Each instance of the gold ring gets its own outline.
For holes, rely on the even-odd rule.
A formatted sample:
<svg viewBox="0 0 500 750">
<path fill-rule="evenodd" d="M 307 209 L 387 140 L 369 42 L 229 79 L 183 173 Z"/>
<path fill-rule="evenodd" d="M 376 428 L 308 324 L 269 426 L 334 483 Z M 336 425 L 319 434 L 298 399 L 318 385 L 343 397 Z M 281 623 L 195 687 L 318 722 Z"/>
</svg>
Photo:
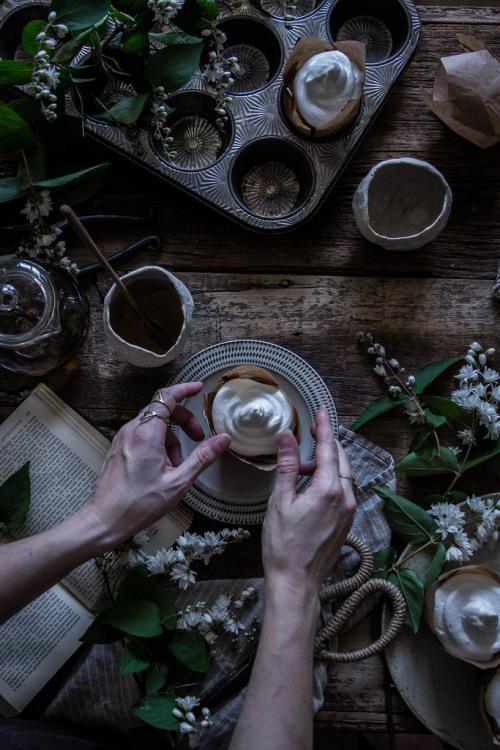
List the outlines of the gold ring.
<svg viewBox="0 0 500 750">
<path fill-rule="evenodd" d="M 152 418 L 157 417 L 163 421 L 164 421 L 167 426 L 169 425 L 169 419 L 151 410 L 146 410 L 144 414 L 139 417 L 139 421 L 141 422 L 146 421 Z"/>
<path fill-rule="evenodd" d="M 346 475 L 339 474 L 340 479 L 341 478 L 344 478 L 352 482 L 354 481 L 354 477 L 350 476 L 346 476 Z"/>
<path fill-rule="evenodd" d="M 150 404 L 155 403 L 155 402 L 160 403 L 168 410 L 169 416 L 170 417 L 172 413 L 168 405 L 164 399 L 161 392 L 161 389 L 158 389 L 154 394 L 152 400 L 151 398 Z"/>
</svg>

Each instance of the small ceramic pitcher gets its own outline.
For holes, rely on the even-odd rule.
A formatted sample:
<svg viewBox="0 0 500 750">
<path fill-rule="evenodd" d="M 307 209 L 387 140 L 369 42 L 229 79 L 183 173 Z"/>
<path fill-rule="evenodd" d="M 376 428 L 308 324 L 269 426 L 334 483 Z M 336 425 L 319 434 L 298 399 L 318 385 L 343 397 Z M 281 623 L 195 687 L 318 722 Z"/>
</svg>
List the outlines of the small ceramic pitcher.
<svg viewBox="0 0 500 750">
<path fill-rule="evenodd" d="M 166 333 L 165 346 L 161 347 L 150 339 L 141 320 L 124 298 L 116 284 L 111 287 L 104 300 L 103 325 L 108 342 L 118 355 L 133 365 L 146 368 L 159 367 L 171 361 L 181 353 L 190 332 L 193 309 L 193 299 L 187 287 L 170 272 L 159 266 L 146 266 L 124 275 L 122 280 L 145 315 L 159 324 Z"/>
<path fill-rule="evenodd" d="M 449 186 L 441 173 L 431 163 L 411 158 L 400 158 L 383 161 L 374 166 L 358 186 L 353 199 L 353 211 L 358 228 L 365 238 L 377 245 L 389 250 L 415 250 L 432 241 L 444 228 L 450 215 L 452 204 L 452 194 Z"/>
</svg>

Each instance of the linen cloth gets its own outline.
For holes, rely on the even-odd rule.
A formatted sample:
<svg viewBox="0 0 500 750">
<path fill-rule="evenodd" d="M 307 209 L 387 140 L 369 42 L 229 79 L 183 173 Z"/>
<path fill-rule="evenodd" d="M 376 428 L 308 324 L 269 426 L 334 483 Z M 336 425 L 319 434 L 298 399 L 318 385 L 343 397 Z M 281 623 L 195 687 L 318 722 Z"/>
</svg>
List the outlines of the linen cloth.
<svg viewBox="0 0 500 750">
<path fill-rule="evenodd" d="M 131 711 L 131 707 L 142 697 L 142 685 L 140 676 L 122 675 L 120 671 L 122 643 L 115 643 L 107 645 L 96 645 L 85 649 L 73 666 L 60 689 L 36 718 L 54 722 L 73 722 L 79 725 L 106 730 L 123 731 L 142 724 Z M 384 450 L 347 429 L 339 427 L 339 439 L 349 457 L 356 484 L 357 507 L 351 533 L 364 541 L 373 552 L 389 546 L 391 533 L 382 511 L 383 502 L 372 488 L 378 485 L 395 492 L 396 482 L 393 457 Z M 176 595 L 177 609 L 203 600 L 209 606 L 222 592 L 236 599 L 244 589 L 254 585 L 259 595 L 252 605 L 240 611 L 239 620 L 249 629 L 254 616 L 261 620 L 264 608 L 263 578 L 241 580 L 201 581 Z M 212 710 L 213 724 L 211 728 L 201 728 L 189 738 L 192 750 L 223 750 L 227 748 L 244 699 L 245 689 L 241 690 Z M 211 669 L 204 683 L 192 693 L 200 696 L 200 705 L 204 706 L 213 692 L 237 665 L 245 663 L 256 644 L 241 637 L 241 646 L 237 653 L 231 649 L 232 635 L 219 636 Z M 358 554 L 351 548 L 345 546 L 339 559 L 324 582 L 330 584 L 342 580 L 355 568 L 359 560 Z M 314 712 L 321 707 L 329 667 L 323 662 L 316 662 L 314 669 Z M 364 603 L 350 620 L 350 625 L 362 618 L 375 605 L 373 599 Z M 332 609 L 324 604 L 318 628 L 323 626 Z"/>
</svg>

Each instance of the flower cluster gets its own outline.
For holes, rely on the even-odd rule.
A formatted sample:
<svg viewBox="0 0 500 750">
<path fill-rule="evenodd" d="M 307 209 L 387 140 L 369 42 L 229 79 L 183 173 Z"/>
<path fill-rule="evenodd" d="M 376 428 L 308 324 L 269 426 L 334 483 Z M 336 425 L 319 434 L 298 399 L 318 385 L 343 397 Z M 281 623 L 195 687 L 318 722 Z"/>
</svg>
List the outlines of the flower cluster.
<svg viewBox="0 0 500 750">
<path fill-rule="evenodd" d="M 489 498 L 482 498 L 472 495 L 461 506 L 448 502 L 441 502 L 432 504 L 428 512 L 437 521 L 437 534 L 447 547 L 446 554 L 446 560 L 461 563 L 469 562 L 472 555 L 491 539 L 498 540 L 500 530 L 500 501 Z"/>
<path fill-rule="evenodd" d="M 76 276 L 78 272 L 77 265 L 66 256 L 66 245 L 64 241 L 60 240 L 61 228 L 49 226 L 45 220 L 54 207 L 48 189 L 37 191 L 33 189 L 24 208 L 19 212 L 25 215 L 30 227 L 30 234 L 25 237 L 19 246 L 16 254 L 23 256 L 27 255 L 44 259 L 50 259 Z"/>
<path fill-rule="evenodd" d="M 495 351 L 492 347 L 484 351 L 479 342 L 473 342 L 465 358 L 466 363 L 455 377 L 459 380 L 460 388 L 451 393 L 451 400 L 472 415 L 472 427 L 456 433 L 464 445 L 475 444 L 477 428 L 481 426 L 485 428 L 488 440 L 496 440 L 500 435 L 500 417 L 498 413 L 498 407 L 500 403 L 500 374 L 486 364 Z"/>
<path fill-rule="evenodd" d="M 231 633 L 237 636 L 246 627 L 238 619 L 237 615 L 230 606 L 237 610 L 243 608 L 256 598 L 257 592 L 252 586 L 242 592 L 237 600 L 233 602 L 230 596 L 223 594 L 218 597 L 211 607 L 207 609 L 205 602 L 198 602 L 194 608 L 188 606 L 185 611 L 179 613 L 177 628 L 197 631 L 205 638 L 210 645 L 214 644 L 218 638 L 220 631 Z"/>
<path fill-rule="evenodd" d="M 68 29 L 63 23 L 55 23 L 57 15 L 53 10 L 48 15 L 48 24 L 36 35 L 36 41 L 38 45 L 38 51 L 34 54 L 31 87 L 35 99 L 39 101 L 42 112 L 48 122 L 54 121 L 57 117 L 57 96 L 54 92 L 60 82 L 60 75 L 56 66 L 51 63 L 52 54 L 57 45 L 58 39 L 63 39 L 68 33 Z"/>
<path fill-rule="evenodd" d="M 207 564 L 212 556 L 223 553 L 227 544 L 231 542 L 239 542 L 249 537 L 249 532 L 240 528 L 231 530 L 226 528 L 219 532 L 205 532 L 203 536 L 187 532 L 178 538 L 174 546 L 168 549 L 160 549 L 153 555 L 148 555 L 141 549 L 133 549 L 129 554 L 129 562 L 131 566 L 140 565 L 145 565 L 151 575 L 161 575 L 168 574 L 171 580 L 177 584 L 180 588 L 185 589 L 196 580 L 196 573 L 191 567 L 191 563 L 202 560 Z"/>
<path fill-rule="evenodd" d="M 208 82 L 214 85 L 216 89 L 216 104 L 215 111 L 218 116 L 215 123 L 221 128 L 228 119 L 227 110 L 226 106 L 232 102 L 232 98 L 227 92 L 234 83 L 234 76 L 239 74 L 240 70 L 237 58 L 233 56 L 225 57 L 222 53 L 227 39 L 225 34 L 215 27 L 203 31 L 201 35 L 207 38 L 212 47 L 209 53 L 209 61 L 205 66 L 203 74 Z"/>
<path fill-rule="evenodd" d="M 184 3 L 184 0 L 148 0 L 148 7 L 154 12 L 154 20 L 164 26 L 168 26 L 171 20 L 182 7 Z"/>
<path fill-rule="evenodd" d="M 176 152 L 170 149 L 170 145 L 173 141 L 170 128 L 166 124 L 167 117 L 171 110 L 166 104 L 168 96 L 163 86 L 159 86 L 155 88 L 150 106 L 150 110 L 152 115 L 152 119 L 153 137 L 161 142 L 164 154 L 170 158 L 175 157 Z"/>
<path fill-rule="evenodd" d="M 172 710 L 172 714 L 181 722 L 179 730 L 181 735 L 194 733 L 196 730 L 197 719 L 192 710 L 199 705 L 199 699 L 193 696 L 176 697 L 177 707 Z M 201 708 L 202 718 L 200 723 L 202 727 L 207 727 L 212 725 L 210 710 L 207 708 Z"/>
</svg>

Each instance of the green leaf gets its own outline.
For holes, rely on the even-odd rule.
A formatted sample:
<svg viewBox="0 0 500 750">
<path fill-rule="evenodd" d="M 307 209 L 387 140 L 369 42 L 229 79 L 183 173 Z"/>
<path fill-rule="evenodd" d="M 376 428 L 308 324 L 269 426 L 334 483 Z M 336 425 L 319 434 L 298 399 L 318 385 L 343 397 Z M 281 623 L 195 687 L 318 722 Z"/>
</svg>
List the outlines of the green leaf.
<svg viewBox="0 0 500 750">
<path fill-rule="evenodd" d="M 33 69 L 33 63 L 24 61 L 8 60 L 0 60 L 0 84 L 9 85 L 24 85 L 30 83 Z"/>
<path fill-rule="evenodd" d="M 416 633 L 418 630 L 423 610 L 425 596 L 425 592 L 423 582 L 415 572 L 407 569 L 400 569 L 390 574 L 389 581 L 395 584 L 401 591 L 405 600 L 407 607 L 405 618 L 405 622 Z"/>
<path fill-rule="evenodd" d="M 146 93 L 127 97 L 108 108 L 106 113 L 97 115 L 98 119 L 117 122 L 124 124 L 132 124 L 138 120 L 144 107 L 148 104 L 151 98 L 151 93 Z"/>
<path fill-rule="evenodd" d="M 88 41 L 93 29 L 86 29 L 60 47 L 60 48 L 56 50 L 52 58 L 52 62 L 56 64 L 63 65 L 70 62 L 80 50 Z"/>
<path fill-rule="evenodd" d="M 457 404 L 450 400 L 443 397 L 430 395 L 426 394 L 424 398 L 425 404 L 438 414 L 442 415 L 453 425 L 459 429 L 467 429 L 471 427 L 472 421 L 471 414 Z"/>
<path fill-rule="evenodd" d="M 175 730 L 179 728 L 180 724 L 179 720 L 173 716 L 172 711 L 177 705 L 175 701 L 175 696 L 171 694 L 156 693 L 149 694 L 135 705 L 132 709 L 133 713 L 147 723 L 157 728 L 167 730 Z"/>
<path fill-rule="evenodd" d="M 373 565 L 372 578 L 382 578 L 387 579 L 389 570 L 396 561 L 397 559 L 397 553 L 395 549 L 391 547 L 389 547 L 373 553 Z"/>
<path fill-rule="evenodd" d="M 66 202 L 70 205 L 74 205 L 87 199 L 100 189 L 106 180 L 109 163 L 105 163 L 74 173 L 62 176 L 52 179 L 48 179 L 37 183 L 37 187 L 44 188 L 50 188 L 52 198 L 56 206 Z"/>
<path fill-rule="evenodd" d="M 462 360 L 462 357 L 458 357 L 435 362 L 427 365 L 420 369 L 415 375 L 414 392 L 417 394 L 421 394 L 429 384 L 433 382 L 436 378 L 452 365 Z"/>
<path fill-rule="evenodd" d="M 173 21 L 178 28 L 191 35 L 196 36 L 200 36 L 203 29 L 210 27 L 213 22 L 217 19 L 219 12 L 217 4 L 208 0 L 185 0 L 181 9 L 177 12 Z"/>
<path fill-rule="evenodd" d="M 46 174 L 46 152 L 44 147 L 40 145 L 38 147 L 25 153 L 28 169 L 27 171 L 23 160 L 20 164 L 18 175 L 18 184 L 21 189 L 25 188 L 29 188 L 30 181 L 34 183 L 44 179 Z"/>
<path fill-rule="evenodd" d="M 17 176 L 0 179 L 0 203 L 3 203 L 20 198 L 28 194 L 28 190 L 20 190 L 17 181 Z"/>
<path fill-rule="evenodd" d="M 124 636 L 118 629 L 104 623 L 99 615 L 91 624 L 80 638 L 79 640 L 84 643 L 93 644 L 106 644 L 118 641 Z"/>
<path fill-rule="evenodd" d="M 178 44 L 198 44 L 203 40 L 199 37 L 190 35 L 180 30 L 174 31 L 171 30 L 159 33 L 150 33 L 149 36 L 154 39 L 167 46 Z"/>
<path fill-rule="evenodd" d="M 467 461 L 462 470 L 464 472 L 477 465 L 486 461 L 488 461 L 494 458 L 500 454 L 500 439 L 494 440 L 489 440 L 485 439 L 472 449 L 469 455 L 469 459 Z"/>
<path fill-rule="evenodd" d="M 37 141 L 34 136 L 27 122 L 13 109 L 0 101 L 0 150 L 23 149 L 28 149 L 37 145 Z"/>
<path fill-rule="evenodd" d="M 151 663 L 145 674 L 145 688 L 146 694 L 158 691 L 165 686 L 169 671 L 167 663 L 162 662 L 156 662 Z"/>
<path fill-rule="evenodd" d="M 413 452 L 422 446 L 422 445 L 432 432 L 432 430 L 428 427 L 423 427 L 418 429 L 415 433 L 413 437 L 410 445 L 409 452 Z"/>
<path fill-rule="evenodd" d="M 446 554 L 446 547 L 441 543 L 436 543 L 437 550 L 427 570 L 423 582 L 424 588 L 426 591 L 429 586 L 440 574 L 444 566 Z"/>
<path fill-rule="evenodd" d="M 111 3 L 107 0 L 86 0 L 83 4 L 81 0 L 52 0 L 51 5 L 51 9 L 57 13 L 57 22 L 65 24 L 69 30 L 75 30 L 79 31 L 101 23 L 104 21 L 110 9 Z"/>
<path fill-rule="evenodd" d="M 208 645 L 204 638 L 199 634 L 194 632 L 183 630 L 176 630 L 169 644 L 169 648 L 174 655 L 183 665 L 196 672 L 205 673 L 209 671 L 210 667 L 210 662 L 208 656 Z"/>
<path fill-rule="evenodd" d="M 23 47 L 26 52 L 33 55 L 37 53 L 39 49 L 38 43 L 36 40 L 36 36 L 45 29 L 46 23 L 44 20 L 36 19 L 27 23 L 22 32 L 21 42 Z"/>
<path fill-rule="evenodd" d="M 449 498 L 443 495 L 437 494 L 433 494 L 423 498 L 419 498 L 418 505 L 426 510 L 430 509 L 431 505 L 438 503 L 447 502 L 449 501 Z"/>
<path fill-rule="evenodd" d="M 350 429 L 354 431 L 370 420 L 410 400 L 406 397 L 401 396 L 397 399 L 390 396 L 383 396 L 372 402 L 362 413 L 355 422 L 351 425 Z"/>
<path fill-rule="evenodd" d="M 125 646 L 122 653 L 121 662 L 121 670 L 122 674 L 129 674 L 144 671 L 151 665 L 151 657 L 149 651 L 142 643 L 135 641 L 130 641 Z"/>
<path fill-rule="evenodd" d="M 154 87 L 163 86 L 166 91 L 173 91 L 183 86 L 191 77 L 199 64 L 200 57 L 203 47 L 203 43 L 198 44 L 178 45 L 164 48 L 156 52 L 147 62 L 145 71 L 147 80 Z"/>
<path fill-rule="evenodd" d="M 0 487 L 0 523 L 4 525 L 7 529 L 16 529 L 24 523 L 29 508 L 31 492 L 31 485 L 29 473 L 30 462 L 29 461 L 24 464 L 4 481 Z"/>
<path fill-rule="evenodd" d="M 41 108 L 38 101 L 28 98 L 10 100 L 8 106 L 13 110 L 24 120 L 31 126 L 34 125 L 40 116 Z"/>
<path fill-rule="evenodd" d="M 429 409 L 424 409 L 427 424 L 428 424 L 435 429 L 441 426 L 447 422 L 446 417 L 442 416 L 443 415 L 436 414 Z"/>
<path fill-rule="evenodd" d="M 384 488 L 375 486 L 374 490 L 385 500 L 383 512 L 392 530 L 408 543 L 416 545 L 425 543 L 433 539 L 436 533 L 437 525 L 433 518 L 423 509 L 416 504 Z"/>
<path fill-rule="evenodd" d="M 146 599 L 121 603 L 116 603 L 101 615 L 102 622 L 112 626 L 130 635 L 138 636 L 147 638 L 161 635 L 163 631 L 161 624 L 160 609 L 157 604 Z"/>
<path fill-rule="evenodd" d="M 411 453 L 395 466 L 396 472 L 410 476 L 427 476 L 447 474 L 456 474 L 459 468 L 457 457 L 452 451 L 445 447 L 441 447 L 439 456 L 437 453 L 435 446 L 427 446 Z"/>
<path fill-rule="evenodd" d="M 140 53 L 145 56 L 149 56 L 149 41 L 148 34 L 143 30 L 137 30 L 131 34 L 121 46 L 121 50 L 125 53 Z"/>
</svg>

